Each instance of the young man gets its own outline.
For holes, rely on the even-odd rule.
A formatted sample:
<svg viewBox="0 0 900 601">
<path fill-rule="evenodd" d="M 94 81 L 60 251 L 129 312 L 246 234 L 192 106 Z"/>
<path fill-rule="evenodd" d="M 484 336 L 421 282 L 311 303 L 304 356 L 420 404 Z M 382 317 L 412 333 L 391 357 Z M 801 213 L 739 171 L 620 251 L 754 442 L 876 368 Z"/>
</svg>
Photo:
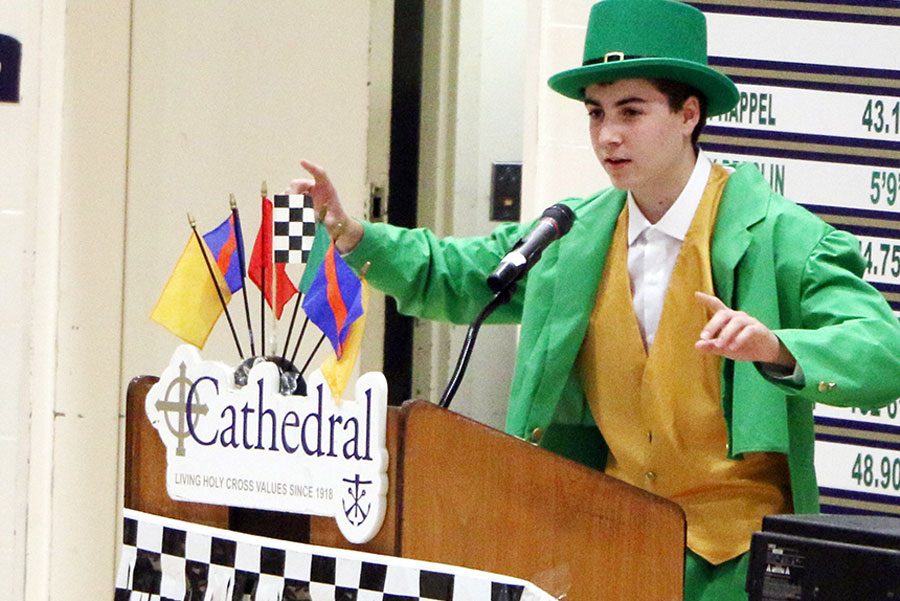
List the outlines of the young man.
<svg viewBox="0 0 900 601">
<path fill-rule="evenodd" d="M 551 88 L 585 103 L 594 152 L 615 186 L 589 198 L 566 200 L 577 216 L 570 233 L 549 247 L 510 302 L 495 313 L 492 321 L 522 324 L 507 424 L 508 431 L 680 504 L 688 520 L 685 587 L 687 601 L 744 599 L 749 539 L 765 514 L 819 510 L 813 462 L 813 403 L 875 407 L 900 396 L 900 325 L 879 293 L 860 278 L 864 266 L 855 240 L 771 191 L 752 164 L 730 172 L 712 163 L 695 144 L 706 116 L 730 111 L 739 96 L 732 81 L 707 66 L 705 18 L 696 9 L 672 0 L 602 0 L 591 11 L 582 66 L 553 76 Z M 325 173 L 318 166 L 302 162 L 315 179 L 292 182 L 293 193 L 310 192 L 327 228 L 352 267 L 370 261 L 369 281 L 397 299 L 401 312 L 467 324 L 492 297 L 484 279 L 529 226 L 505 225 L 486 238 L 438 240 L 429 232 L 354 221 L 345 213 Z"/>
</svg>

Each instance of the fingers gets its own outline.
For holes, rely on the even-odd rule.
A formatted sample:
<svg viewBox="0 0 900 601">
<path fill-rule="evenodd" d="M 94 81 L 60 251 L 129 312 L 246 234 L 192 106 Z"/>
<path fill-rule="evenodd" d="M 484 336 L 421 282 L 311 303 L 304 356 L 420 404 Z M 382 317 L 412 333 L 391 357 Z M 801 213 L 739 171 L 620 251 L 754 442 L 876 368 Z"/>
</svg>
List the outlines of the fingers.
<svg viewBox="0 0 900 601">
<path fill-rule="evenodd" d="M 299 162 L 303 168 L 313 174 L 318 171 L 319 172 L 324 172 L 323 168 L 312 162 L 305 159 L 300 159 Z"/>
<path fill-rule="evenodd" d="M 717 354 L 723 354 L 728 350 L 732 350 L 738 338 L 744 331 L 746 327 L 755 321 L 745 313 L 731 309 L 715 296 L 695 290 L 695 299 L 712 314 L 710 319 L 701 331 L 696 347 L 701 350 L 713 352 Z"/>
<path fill-rule="evenodd" d="M 740 333 L 742 326 L 740 322 L 734 319 L 732 314 L 724 312 L 719 312 L 710 321 L 700 333 L 699 342 L 704 342 L 703 348 L 707 350 L 715 349 L 718 350 L 724 350 L 729 343 Z"/>
<path fill-rule="evenodd" d="M 726 349 L 732 345 L 745 328 L 756 321 L 745 313 L 725 308 L 716 311 L 701 331 L 699 337 L 701 341 L 709 342 L 713 348 Z M 717 298 L 706 296 L 712 298 L 721 303 Z"/>
<path fill-rule="evenodd" d="M 747 332 L 752 325 L 751 321 L 746 314 L 736 312 L 732 314 L 728 320 L 715 337 L 717 346 L 724 349 L 730 350 L 734 350 L 733 347 L 737 340 L 738 336 Z"/>
<path fill-rule="evenodd" d="M 704 328 L 695 346 L 698 350 L 736 360 L 770 362 L 778 360 L 780 343 L 775 335 L 763 324 L 751 316 L 741 311 L 726 308 L 717 311 Z"/>
<path fill-rule="evenodd" d="M 319 220 L 325 222 L 327 226 L 332 224 L 330 222 L 343 220 L 345 216 L 336 192 L 327 174 L 323 168 L 305 159 L 300 159 L 300 165 L 313 176 L 312 180 L 307 178 L 292 180 L 291 189 L 297 191 L 294 193 L 305 193 L 312 196 L 315 210 Z"/>
<path fill-rule="evenodd" d="M 315 186 L 315 181 L 310 179 L 296 179 L 291 181 L 286 193 L 291 194 L 304 194 L 311 193 Z"/>
<path fill-rule="evenodd" d="M 305 193 L 312 196 L 314 209 L 317 218 L 325 227 L 340 252 L 349 252 L 359 243 L 363 235 L 363 228 L 362 224 L 348 215 L 344 209 L 337 193 L 325 170 L 321 166 L 301 158 L 300 164 L 314 179 L 307 178 L 292 180 L 290 188 L 295 193 Z"/>
<path fill-rule="evenodd" d="M 700 303 L 702 305 L 713 312 L 728 308 L 719 298 L 699 291 L 695 291 L 695 297 Z"/>
<path fill-rule="evenodd" d="M 746 347 L 753 343 L 755 338 L 758 334 L 762 333 L 756 325 L 751 325 L 744 328 L 734 336 L 733 341 L 729 342 L 727 346 L 730 350 L 737 350 L 741 348 Z"/>
<path fill-rule="evenodd" d="M 700 340 L 710 340 L 719 336 L 719 333 L 731 319 L 734 313 L 717 297 L 696 290 L 695 297 L 700 304 L 712 313 L 712 317 L 700 333 Z"/>
<path fill-rule="evenodd" d="M 332 185 L 324 169 L 319 166 L 304 159 L 300 159 L 300 165 L 313 176 L 313 179 L 305 178 L 292 180 L 289 187 L 289 193 L 296 194 L 306 194 L 304 193 L 314 194 L 317 188 L 322 189 Z"/>
<path fill-rule="evenodd" d="M 711 340 L 717 338 L 720 332 L 732 318 L 733 313 L 727 310 L 718 310 L 704 327 L 700 334 L 700 340 Z"/>
<path fill-rule="evenodd" d="M 327 185 L 331 184 L 327 174 L 323 168 L 315 164 L 304 159 L 300 159 L 300 165 L 313 176 L 317 183 L 321 183 Z"/>
</svg>

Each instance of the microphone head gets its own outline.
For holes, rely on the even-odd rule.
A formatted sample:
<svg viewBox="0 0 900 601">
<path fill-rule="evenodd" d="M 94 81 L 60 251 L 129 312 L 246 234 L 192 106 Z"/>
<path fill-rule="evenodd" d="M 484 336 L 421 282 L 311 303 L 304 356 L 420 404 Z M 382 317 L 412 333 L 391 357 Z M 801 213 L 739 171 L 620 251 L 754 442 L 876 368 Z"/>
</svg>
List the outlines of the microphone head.
<svg viewBox="0 0 900 601">
<path fill-rule="evenodd" d="M 555 204 L 544 211 L 536 227 L 528 234 L 522 237 L 504 257 L 498 267 L 487 279 L 488 285 L 492 291 L 499 292 L 507 288 L 522 277 L 539 259 L 544 249 L 551 243 L 566 234 L 570 230 L 575 218 L 574 212 L 567 206 L 563 204 Z"/>
<path fill-rule="evenodd" d="M 575 214 L 566 204 L 558 203 L 547 208 L 542 214 L 542 218 L 546 218 L 550 219 L 556 224 L 558 231 L 558 237 L 561 237 L 569 231 L 575 219 Z"/>
</svg>

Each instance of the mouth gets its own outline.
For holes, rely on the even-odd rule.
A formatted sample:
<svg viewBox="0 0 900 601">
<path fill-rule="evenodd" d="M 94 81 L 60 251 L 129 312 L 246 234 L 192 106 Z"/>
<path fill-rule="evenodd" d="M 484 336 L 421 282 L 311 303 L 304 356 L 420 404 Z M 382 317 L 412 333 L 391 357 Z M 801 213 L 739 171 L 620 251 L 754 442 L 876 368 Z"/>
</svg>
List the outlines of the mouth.
<svg viewBox="0 0 900 601">
<path fill-rule="evenodd" d="M 632 162 L 628 159 L 612 157 L 604 159 L 604 165 L 610 168 L 618 168 Z"/>
</svg>

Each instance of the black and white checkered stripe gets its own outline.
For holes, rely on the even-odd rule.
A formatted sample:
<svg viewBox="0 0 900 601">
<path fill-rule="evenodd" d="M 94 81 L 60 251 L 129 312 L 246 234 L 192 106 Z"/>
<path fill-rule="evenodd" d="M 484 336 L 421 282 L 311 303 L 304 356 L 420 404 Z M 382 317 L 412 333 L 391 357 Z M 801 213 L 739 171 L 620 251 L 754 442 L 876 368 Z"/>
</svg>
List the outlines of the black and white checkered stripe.
<svg viewBox="0 0 900 601">
<path fill-rule="evenodd" d="M 253 536 L 159 517 L 126 509 L 124 514 L 123 545 L 116 582 L 115 601 L 343 601 L 550 601 L 551 597 L 527 582 L 484 572 L 418 561 L 308 545 Z"/>
<path fill-rule="evenodd" d="M 308 195 L 275 195 L 273 205 L 273 220 L 274 226 L 273 247 L 275 263 L 306 263 L 315 237 L 315 213 L 313 207 L 312 197 Z"/>
</svg>

